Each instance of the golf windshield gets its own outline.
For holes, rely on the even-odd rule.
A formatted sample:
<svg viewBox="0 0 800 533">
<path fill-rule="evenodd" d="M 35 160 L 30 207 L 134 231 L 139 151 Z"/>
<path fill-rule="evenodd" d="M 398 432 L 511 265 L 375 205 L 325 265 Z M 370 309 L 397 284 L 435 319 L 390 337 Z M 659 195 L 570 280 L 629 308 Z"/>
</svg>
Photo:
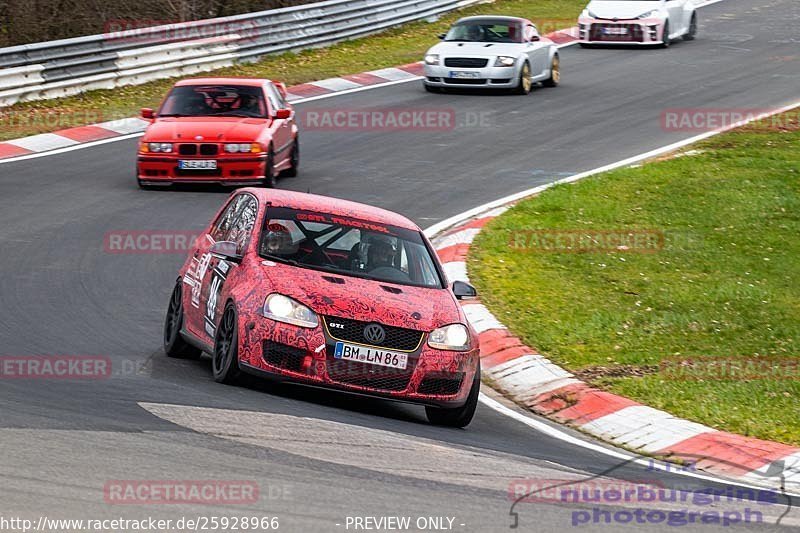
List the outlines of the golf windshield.
<svg viewBox="0 0 800 533">
<path fill-rule="evenodd" d="M 430 250 L 418 231 L 342 216 L 283 208 L 267 208 L 259 246 L 259 254 L 264 258 L 303 267 L 391 283 L 443 289 L 443 283 Z"/>
<path fill-rule="evenodd" d="M 445 37 L 444 41 L 486 42 L 509 43 L 519 43 L 523 41 L 523 31 L 520 23 L 515 21 L 492 19 L 471 19 L 453 25 Z"/>
</svg>

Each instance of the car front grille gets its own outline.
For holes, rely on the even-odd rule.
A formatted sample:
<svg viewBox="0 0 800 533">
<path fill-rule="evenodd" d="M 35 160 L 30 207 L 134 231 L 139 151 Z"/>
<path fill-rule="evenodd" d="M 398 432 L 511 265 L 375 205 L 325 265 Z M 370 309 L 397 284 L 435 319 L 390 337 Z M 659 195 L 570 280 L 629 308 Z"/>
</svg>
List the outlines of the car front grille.
<svg viewBox="0 0 800 533">
<path fill-rule="evenodd" d="M 262 354 L 264 361 L 270 365 L 290 371 L 299 372 L 303 371 L 303 360 L 307 355 L 306 350 L 269 340 L 264 340 L 262 344 Z"/>
<path fill-rule="evenodd" d="M 198 144 L 191 144 L 183 143 L 178 145 L 178 153 L 181 155 L 197 155 L 199 154 L 205 156 L 213 156 L 218 154 L 219 148 L 217 144 L 206 143 Z"/>
<path fill-rule="evenodd" d="M 485 79 L 465 78 L 443 78 L 443 81 L 448 84 L 459 85 L 485 85 L 486 81 Z"/>
<path fill-rule="evenodd" d="M 487 66 L 488 62 L 488 58 L 459 58 L 455 57 L 453 58 L 445 58 L 444 62 L 445 66 L 450 67 L 473 68 L 482 68 Z"/>
<path fill-rule="evenodd" d="M 333 339 L 342 341 L 368 345 L 389 350 L 396 350 L 409 352 L 417 349 L 421 343 L 424 332 L 416 330 L 385 325 L 381 325 L 385 332 L 385 339 L 379 343 L 368 340 L 364 335 L 364 331 L 367 326 L 376 323 L 337 317 L 325 317 L 327 331 Z"/>
<path fill-rule="evenodd" d="M 377 390 L 398 392 L 406 390 L 412 376 L 416 360 L 409 358 L 408 367 L 404 370 L 370 364 L 337 359 L 328 359 L 328 374 L 331 380 L 343 384 L 361 386 Z"/>
<path fill-rule="evenodd" d="M 454 395 L 459 391 L 464 379 L 464 373 L 453 373 L 455 374 L 431 375 L 425 377 L 418 388 L 418 393 L 429 395 Z"/>
<path fill-rule="evenodd" d="M 589 40 L 594 41 L 623 42 L 643 42 L 643 34 L 641 25 L 637 24 L 615 24 L 604 23 L 591 25 Z M 621 28 L 627 29 L 627 33 L 621 35 L 617 34 L 606 35 L 605 30 L 608 29 L 617 30 Z"/>
</svg>

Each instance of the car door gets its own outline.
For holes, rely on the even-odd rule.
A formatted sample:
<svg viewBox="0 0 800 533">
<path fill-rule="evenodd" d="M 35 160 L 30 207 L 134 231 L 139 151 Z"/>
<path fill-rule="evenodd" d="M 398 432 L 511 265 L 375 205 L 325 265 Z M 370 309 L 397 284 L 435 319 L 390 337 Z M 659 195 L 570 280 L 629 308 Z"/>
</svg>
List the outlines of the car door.
<svg viewBox="0 0 800 533">
<path fill-rule="evenodd" d="M 288 119 L 273 119 L 273 148 L 275 153 L 276 163 L 284 160 L 290 156 L 293 138 L 292 133 L 295 117 L 293 111 Z M 274 117 L 277 110 L 291 110 L 288 104 L 276 87 L 271 84 L 265 85 L 265 93 L 271 109 L 272 116 Z"/>
<path fill-rule="evenodd" d="M 223 287 L 235 269 L 240 268 L 237 263 L 212 253 L 209 262 L 201 293 L 201 301 L 200 310 L 203 314 L 203 339 L 213 346 L 217 326 L 225 304 L 222 297 Z M 258 209 L 257 199 L 251 193 L 240 193 L 232 204 L 232 217 L 226 218 L 218 233 L 212 236 L 216 242 L 223 241 L 236 242 L 236 255 L 244 256 L 254 228 Z"/>
<path fill-rule="evenodd" d="M 668 12 L 671 27 L 670 32 L 671 34 L 684 33 L 687 27 L 688 22 L 685 9 L 687 0 L 667 0 L 665 5 Z"/>
<path fill-rule="evenodd" d="M 536 27 L 532 24 L 527 24 L 524 35 L 526 50 L 530 62 L 532 74 L 534 78 L 542 75 L 547 66 L 549 46 L 543 43 Z"/>
</svg>

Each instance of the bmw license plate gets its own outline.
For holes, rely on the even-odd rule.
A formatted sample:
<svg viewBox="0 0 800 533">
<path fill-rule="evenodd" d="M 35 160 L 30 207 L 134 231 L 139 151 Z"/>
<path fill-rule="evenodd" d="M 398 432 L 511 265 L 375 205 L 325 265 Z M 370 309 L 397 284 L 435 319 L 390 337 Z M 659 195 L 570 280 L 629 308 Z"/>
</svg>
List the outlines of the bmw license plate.
<svg viewBox="0 0 800 533">
<path fill-rule="evenodd" d="M 472 79 L 476 79 L 481 77 L 479 72 L 463 71 L 450 71 L 450 78 Z"/>
<path fill-rule="evenodd" d="M 628 29 L 624 27 L 606 27 L 608 28 L 604 28 L 604 33 L 607 35 L 627 35 L 628 33 Z"/>
<path fill-rule="evenodd" d="M 179 168 L 182 170 L 217 170 L 217 160 L 179 160 Z"/>
<path fill-rule="evenodd" d="M 350 343 L 337 342 L 335 346 L 334 357 L 340 359 L 368 363 L 388 367 L 400 369 L 406 369 L 408 354 L 377 349 L 360 345 L 348 344 Z"/>
</svg>

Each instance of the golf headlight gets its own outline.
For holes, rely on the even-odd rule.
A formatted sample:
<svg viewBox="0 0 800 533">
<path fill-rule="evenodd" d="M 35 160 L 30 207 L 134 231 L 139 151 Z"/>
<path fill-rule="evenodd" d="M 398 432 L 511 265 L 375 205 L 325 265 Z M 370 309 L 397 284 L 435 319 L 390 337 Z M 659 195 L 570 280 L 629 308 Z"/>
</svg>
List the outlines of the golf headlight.
<svg viewBox="0 0 800 533">
<path fill-rule="evenodd" d="M 317 315 L 307 307 L 288 297 L 281 294 L 274 293 L 268 296 L 265 301 L 263 311 L 264 316 L 273 320 L 308 328 L 313 328 L 319 325 L 319 321 Z"/>
<path fill-rule="evenodd" d="M 497 67 L 509 67 L 515 65 L 515 58 L 508 56 L 497 56 L 494 66 Z"/>
<path fill-rule="evenodd" d="M 637 17 L 639 19 L 644 19 L 657 16 L 659 12 L 657 11 L 659 10 L 651 10 Z"/>
<path fill-rule="evenodd" d="M 229 143 L 224 145 L 225 152 L 230 153 L 238 153 L 257 152 L 261 151 L 260 145 L 257 143 Z"/>
<path fill-rule="evenodd" d="M 172 152 L 173 148 L 173 143 L 161 143 L 152 142 L 148 143 L 148 152 L 161 153 L 167 153 Z"/>
<path fill-rule="evenodd" d="M 425 63 L 429 65 L 438 65 L 439 63 L 439 55 L 437 54 L 427 54 L 424 59 Z"/>
<path fill-rule="evenodd" d="M 453 324 L 433 330 L 429 336 L 428 341 L 428 345 L 433 348 L 442 350 L 461 351 L 468 351 L 470 348 L 470 338 L 468 329 L 463 324 Z"/>
</svg>

